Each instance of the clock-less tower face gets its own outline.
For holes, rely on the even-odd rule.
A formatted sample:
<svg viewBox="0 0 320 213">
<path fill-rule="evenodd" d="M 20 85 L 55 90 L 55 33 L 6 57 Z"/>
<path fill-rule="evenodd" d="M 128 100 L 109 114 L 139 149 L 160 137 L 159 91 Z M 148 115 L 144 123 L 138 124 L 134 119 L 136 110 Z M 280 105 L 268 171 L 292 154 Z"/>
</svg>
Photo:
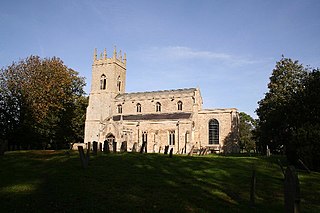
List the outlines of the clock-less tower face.
<svg viewBox="0 0 320 213">
<path fill-rule="evenodd" d="M 113 101 L 115 97 L 119 94 L 125 93 L 126 79 L 126 55 L 122 56 L 121 53 L 117 54 L 115 49 L 112 57 L 108 58 L 105 50 L 103 54 L 98 58 L 95 50 L 93 63 L 92 68 L 92 72 L 91 89 L 89 99 L 89 104 L 87 108 L 86 120 L 85 135 L 85 141 L 90 141 L 97 140 L 98 134 L 96 132 L 99 128 L 100 123 L 111 116 L 114 109 L 112 109 L 113 105 Z"/>
</svg>

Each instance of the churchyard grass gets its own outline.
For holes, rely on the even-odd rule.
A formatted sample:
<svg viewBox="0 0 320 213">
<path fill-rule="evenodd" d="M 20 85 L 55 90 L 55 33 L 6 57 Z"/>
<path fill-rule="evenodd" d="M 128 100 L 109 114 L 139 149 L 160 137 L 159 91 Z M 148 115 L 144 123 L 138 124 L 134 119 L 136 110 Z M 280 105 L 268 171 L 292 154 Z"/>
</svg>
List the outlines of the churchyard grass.
<svg viewBox="0 0 320 213">
<path fill-rule="evenodd" d="M 63 151 L 16 151 L 14 152 L 6 152 L 0 159 L 0 212 L 283 212 L 283 182 L 284 178 L 280 168 L 277 164 L 278 157 L 274 156 L 268 158 L 260 156 L 251 157 L 245 156 L 219 156 L 215 155 L 199 156 L 181 156 L 175 155 L 170 159 L 168 155 L 158 154 L 150 154 L 128 153 L 107 154 L 99 153 L 95 156 L 90 156 L 88 169 L 83 169 L 81 165 L 78 152 L 71 152 L 67 154 Z M 315 172 L 309 173 L 299 171 L 299 175 L 301 195 L 301 206 L 302 212 L 320 212 L 320 174 Z M 255 206 L 250 205 L 250 182 L 253 167 L 256 169 L 256 181 Z"/>
</svg>

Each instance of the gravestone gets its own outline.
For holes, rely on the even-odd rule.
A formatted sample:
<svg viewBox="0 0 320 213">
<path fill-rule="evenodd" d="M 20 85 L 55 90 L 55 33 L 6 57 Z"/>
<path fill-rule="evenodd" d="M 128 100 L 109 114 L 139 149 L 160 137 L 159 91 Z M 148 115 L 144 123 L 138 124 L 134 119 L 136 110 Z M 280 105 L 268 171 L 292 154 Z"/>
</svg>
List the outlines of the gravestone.
<svg viewBox="0 0 320 213">
<path fill-rule="evenodd" d="M 109 144 L 107 140 L 105 140 L 104 143 L 104 147 L 103 149 L 104 153 L 107 153 L 105 154 L 110 153 L 110 151 Z"/>
<path fill-rule="evenodd" d="M 159 154 L 161 151 L 162 147 L 160 145 L 159 150 Z"/>
<path fill-rule="evenodd" d="M 78 146 L 79 156 L 80 154 L 80 160 L 83 168 L 86 169 L 88 166 L 89 161 L 90 157 L 90 142 L 88 142 L 87 152 L 86 156 L 84 153 L 83 146 Z"/>
<path fill-rule="evenodd" d="M 170 149 L 169 157 L 172 158 L 173 154 L 173 148 Z"/>
<path fill-rule="evenodd" d="M 120 151 L 121 152 L 127 152 L 127 141 L 123 141 L 121 144 Z"/>
<path fill-rule="evenodd" d="M 256 183 L 256 172 L 255 168 L 253 168 L 252 173 L 251 181 L 250 196 L 250 202 L 253 207 L 255 204 L 255 199 Z"/>
<path fill-rule="evenodd" d="M 132 150 L 132 152 L 137 152 L 137 143 L 136 141 L 133 145 Z"/>
<path fill-rule="evenodd" d="M 169 145 L 166 145 L 164 150 L 164 154 L 168 154 Z"/>
<path fill-rule="evenodd" d="M 114 141 L 113 144 L 113 152 L 116 153 L 117 151 L 117 142 Z"/>
<path fill-rule="evenodd" d="M 267 144 L 266 154 L 268 158 L 271 154 L 270 151 L 271 150 L 267 147 L 269 146 Z"/>
<path fill-rule="evenodd" d="M 188 156 L 192 156 L 193 155 L 194 147 L 193 145 L 189 153 L 188 152 Z"/>
<path fill-rule="evenodd" d="M 97 155 L 98 143 L 99 142 L 93 141 L 93 155 Z"/>
<path fill-rule="evenodd" d="M 104 151 L 102 149 L 102 144 L 103 143 L 99 142 L 99 148 L 100 152 Z"/>
<path fill-rule="evenodd" d="M 140 153 L 143 153 L 144 150 L 146 153 L 146 142 L 143 142 L 142 147 L 141 145 Z"/>
<path fill-rule="evenodd" d="M 285 172 L 284 191 L 285 212 L 290 212 L 299 213 L 300 211 L 300 189 L 298 176 L 294 167 L 295 166 L 288 166 Z"/>
</svg>

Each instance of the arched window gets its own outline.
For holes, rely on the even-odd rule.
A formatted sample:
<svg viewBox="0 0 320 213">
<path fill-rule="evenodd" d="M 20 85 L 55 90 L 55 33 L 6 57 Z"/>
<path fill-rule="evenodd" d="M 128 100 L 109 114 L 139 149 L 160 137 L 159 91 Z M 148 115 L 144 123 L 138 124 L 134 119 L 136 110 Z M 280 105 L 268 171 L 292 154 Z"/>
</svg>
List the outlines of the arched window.
<svg viewBox="0 0 320 213">
<path fill-rule="evenodd" d="M 178 101 L 177 104 L 178 110 L 181 111 L 182 111 L 182 101 Z"/>
<path fill-rule="evenodd" d="M 141 112 L 141 104 L 139 103 L 138 102 L 136 106 L 137 112 Z"/>
<path fill-rule="evenodd" d="M 169 131 L 169 145 L 175 145 L 175 131 L 173 130 L 171 131 Z"/>
<path fill-rule="evenodd" d="M 100 88 L 101 90 L 105 90 L 106 88 L 106 77 L 103 73 L 103 75 L 101 75 L 100 82 Z"/>
<path fill-rule="evenodd" d="M 122 105 L 120 103 L 117 107 L 117 110 L 120 115 L 122 112 Z"/>
<path fill-rule="evenodd" d="M 161 105 L 158 101 L 156 104 L 156 112 L 161 112 Z"/>
<path fill-rule="evenodd" d="M 117 86 L 119 93 L 121 89 L 121 83 L 120 76 L 118 76 L 117 82 Z"/>
<path fill-rule="evenodd" d="M 219 144 L 219 122 L 215 119 L 213 119 L 209 121 L 209 144 Z"/>
</svg>

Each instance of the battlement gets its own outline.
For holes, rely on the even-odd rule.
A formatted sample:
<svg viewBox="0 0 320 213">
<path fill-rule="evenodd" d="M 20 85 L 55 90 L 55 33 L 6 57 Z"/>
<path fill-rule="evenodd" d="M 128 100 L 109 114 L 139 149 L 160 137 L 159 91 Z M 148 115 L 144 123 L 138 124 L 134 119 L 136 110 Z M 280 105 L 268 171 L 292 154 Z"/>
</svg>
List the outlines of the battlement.
<svg viewBox="0 0 320 213">
<path fill-rule="evenodd" d="M 100 53 L 100 57 L 98 58 L 97 54 L 97 50 L 95 47 L 94 51 L 93 66 L 97 65 L 110 64 L 115 63 L 122 67 L 126 68 L 126 61 L 127 61 L 126 57 L 126 53 L 125 53 L 122 55 L 121 49 L 118 54 L 115 45 L 112 57 L 108 58 L 106 48 L 104 49 L 103 53 Z"/>
</svg>

